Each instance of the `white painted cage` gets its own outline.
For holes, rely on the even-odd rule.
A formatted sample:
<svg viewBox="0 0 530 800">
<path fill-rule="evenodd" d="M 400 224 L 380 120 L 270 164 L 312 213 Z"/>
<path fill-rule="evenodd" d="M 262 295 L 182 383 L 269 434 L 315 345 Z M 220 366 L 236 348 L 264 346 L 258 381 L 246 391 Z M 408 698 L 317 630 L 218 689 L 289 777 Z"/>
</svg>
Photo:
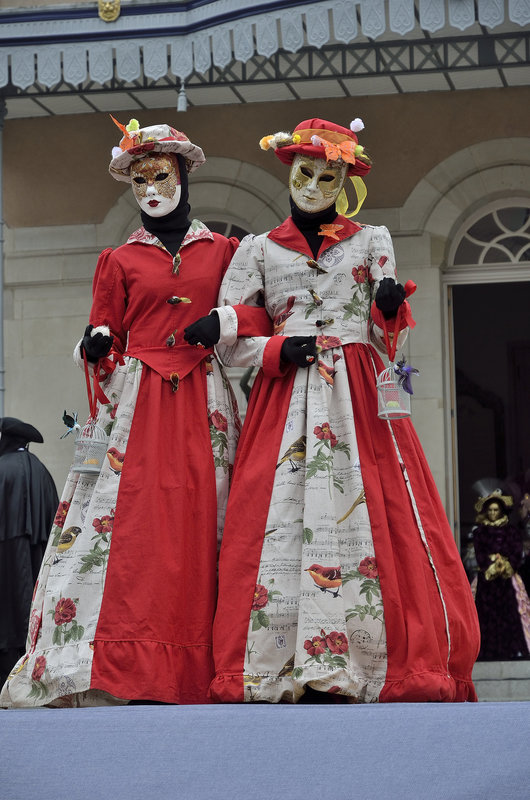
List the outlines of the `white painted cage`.
<svg viewBox="0 0 530 800">
<path fill-rule="evenodd" d="M 405 391 L 399 383 L 396 377 L 393 363 L 379 374 L 377 378 L 378 406 L 378 417 L 385 420 L 399 419 L 409 417 L 411 413 L 410 406 L 410 394 Z"/>
<path fill-rule="evenodd" d="M 72 466 L 72 471 L 82 474 L 99 474 L 103 465 L 108 445 L 108 437 L 102 427 L 97 424 L 95 420 L 89 419 L 85 426 L 80 430 L 76 438 L 75 443 L 74 459 Z"/>
</svg>

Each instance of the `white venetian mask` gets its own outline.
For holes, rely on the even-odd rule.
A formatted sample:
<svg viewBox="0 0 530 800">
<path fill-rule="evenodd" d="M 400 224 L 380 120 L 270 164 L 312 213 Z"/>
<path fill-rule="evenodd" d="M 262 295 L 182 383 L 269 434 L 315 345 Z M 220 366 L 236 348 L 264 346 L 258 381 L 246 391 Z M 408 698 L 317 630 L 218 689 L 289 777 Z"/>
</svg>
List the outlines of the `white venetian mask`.
<svg viewBox="0 0 530 800">
<path fill-rule="evenodd" d="M 134 195 L 141 209 L 151 217 L 161 217 L 167 215 L 177 207 L 181 196 L 181 184 L 179 170 L 176 160 L 167 155 L 155 153 L 143 157 L 132 164 L 130 169 L 131 183 Z"/>
</svg>

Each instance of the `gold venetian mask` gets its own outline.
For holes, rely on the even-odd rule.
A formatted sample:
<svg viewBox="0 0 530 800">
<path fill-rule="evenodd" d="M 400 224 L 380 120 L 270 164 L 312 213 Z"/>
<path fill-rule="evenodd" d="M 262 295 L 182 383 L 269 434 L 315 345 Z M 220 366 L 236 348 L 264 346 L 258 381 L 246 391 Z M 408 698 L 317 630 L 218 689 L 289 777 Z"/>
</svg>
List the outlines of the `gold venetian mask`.
<svg viewBox="0 0 530 800">
<path fill-rule="evenodd" d="M 289 179 L 289 185 L 291 196 L 298 208 L 307 213 L 316 213 L 324 210 L 332 205 L 336 200 L 344 184 L 347 170 L 347 164 L 340 164 L 328 163 L 323 159 L 313 158 L 300 154 L 296 154 L 292 164 Z"/>
</svg>

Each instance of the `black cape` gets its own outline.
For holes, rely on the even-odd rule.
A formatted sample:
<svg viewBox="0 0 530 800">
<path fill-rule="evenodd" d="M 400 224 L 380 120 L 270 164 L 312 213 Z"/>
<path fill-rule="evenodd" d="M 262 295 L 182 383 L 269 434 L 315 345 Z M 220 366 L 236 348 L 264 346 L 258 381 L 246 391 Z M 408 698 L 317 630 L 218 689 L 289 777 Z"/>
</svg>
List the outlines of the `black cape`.
<svg viewBox="0 0 530 800">
<path fill-rule="evenodd" d="M 58 505 L 58 498 L 54 482 L 48 470 L 35 455 L 25 449 L 0 455 L 0 678 L 2 682 L 18 658 L 24 653 L 29 613 L 34 586 Z"/>
</svg>

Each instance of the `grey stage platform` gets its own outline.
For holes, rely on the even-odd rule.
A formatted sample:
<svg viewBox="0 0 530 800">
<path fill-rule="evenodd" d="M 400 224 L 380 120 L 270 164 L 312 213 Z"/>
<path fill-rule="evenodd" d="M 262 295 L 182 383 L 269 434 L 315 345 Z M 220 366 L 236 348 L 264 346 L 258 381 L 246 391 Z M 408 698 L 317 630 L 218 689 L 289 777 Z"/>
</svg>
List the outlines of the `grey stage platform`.
<svg viewBox="0 0 530 800">
<path fill-rule="evenodd" d="M 530 703 L 526 702 L 466 704 L 405 704 L 361 706 L 321 705 L 279 706 L 135 706 L 112 708 L 54 710 L 46 709 L 0 711 L 0 800 L 198 800 L 349 800 L 356 797 L 360 800 L 527 800 L 530 796 Z"/>
</svg>

